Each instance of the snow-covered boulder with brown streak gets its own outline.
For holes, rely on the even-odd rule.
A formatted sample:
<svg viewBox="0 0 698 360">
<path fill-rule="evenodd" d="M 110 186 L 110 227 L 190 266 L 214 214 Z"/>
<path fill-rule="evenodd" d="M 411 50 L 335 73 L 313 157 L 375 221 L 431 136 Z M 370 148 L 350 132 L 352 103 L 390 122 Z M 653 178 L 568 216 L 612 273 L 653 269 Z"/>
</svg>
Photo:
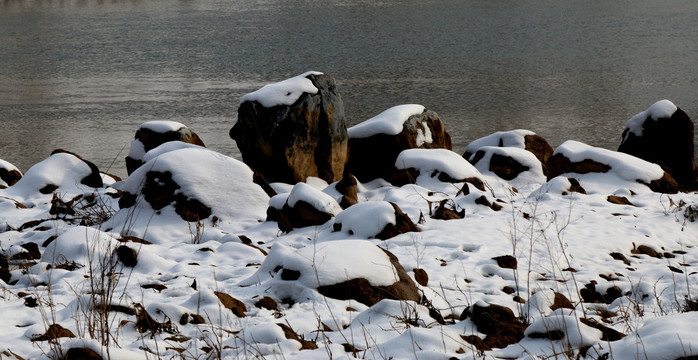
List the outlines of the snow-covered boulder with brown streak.
<svg viewBox="0 0 698 360">
<path fill-rule="evenodd" d="M 352 299 L 370 307 L 383 299 L 418 301 L 420 297 L 415 284 L 393 254 L 365 240 L 334 240 L 311 245 L 295 250 L 280 243 L 274 245 L 263 263 L 254 275 L 238 284 L 245 286 L 258 285 L 268 289 L 269 295 L 278 298 L 290 298 L 298 302 L 304 302 L 324 296 L 335 299 L 346 300 Z"/>
<path fill-rule="evenodd" d="M 431 182 L 435 180 L 448 183 L 454 183 L 467 182 L 475 184 L 475 186 L 484 190 L 483 186 L 484 180 L 482 174 L 471 164 L 460 155 L 452 151 L 445 149 L 407 149 L 400 153 L 394 163 L 394 172 L 391 178 L 391 183 L 399 186 L 409 183 L 415 183 L 419 184 Z"/>
<path fill-rule="evenodd" d="M 22 172 L 15 166 L 9 162 L 4 160 L 0 159 L 0 189 L 5 188 L 14 184 L 23 176 Z"/>
<path fill-rule="evenodd" d="M 664 193 L 677 193 L 678 187 L 675 180 L 658 165 L 627 154 L 590 146 L 580 142 L 569 140 L 557 147 L 553 155 L 548 162 L 548 179 L 561 175 L 576 178 L 587 192 L 612 193 L 621 188 L 627 189 L 636 193 L 645 193 L 649 191 Z"/>
<path fill-rule="evenodd" d="M 342 209 L 335 199 L 331 196 L 306 183 L 301 182 L 294 185 L 289 193 L 276 195 L 269 202 L 269 207 L 267 210 L 267 220 L 272 221 L 277 221 L 280 230 L 288 232 L 295 228 L 299 228 L 310 226 L 322 225 L 341 212 Z"/>
<path fill-rule="evenodd" d="M 441 148 L 451 150 L 452 146 L 450 136 L 446 131 L 442 122 L 434 111 L 426 110 L 423 105 L 407 104 L 393 107 L 371 118 L 348 129 L 349 139 L 349 161 L 347 165 L 350 172 L 360 180 L 365 182 L 380 178 L 389 179 L 396 159 L 403 150 L 415 148 Z"/>
<path fill-rule="evenodd" d="M 532 185 L 539 185 L 547 181 L 544 173 L 542 164 L 534 154 L 524 149 L 513 147 L 505 147 L 483 146 L 474 153 L 469 160 L 483 175 L 493 175 L 510 182 L 516 187 Z"/>
<path fill-rule="evenodd" d="M 0 196 L 8 197 L 24 203 L 28 207 L 34 202 L 44 202 L 51 199 L 52 194 L 59 193 L 61 197 L 71 199 L 75 196 L 93 192 L 97 188 L 101 188 L 104 184 L 102 177 L 97 167 L 92 163 L 73 153 L 58 148 L 48 158 L 32 166 L 13 186 L 0 190 Z"/>
<path fill-rule="evenodd" d="M 129 175 L 132 173 L 145 162 L 144 155 L 151 150 L 165 143 L 175 141 L 201 146 L 205 146 L 203 142 L 198 135 L 181 123 L 173 121 L 166 121 L 152 121 L 146 122 L 140 125 L 135 134 L 135 139 L 131 142 L 129 154 L 125 159 L 127 172 Z"/>
<path fill-rule="evenodd" d="M 543 172 L 546 172 L 546 163 L 548 159 L 553 153 L 553 149 L 544 138 L 529 130 L 517 129 L 516 130 L 496 132 L 492 134 L 473 141 L 467 146 L 463 157 L 470 160 L 477 151 L 479 149 L 486 146 L 497 147 L 512 147 L 526 150 L 535 155 L 542 165 Z"/>
<path fill-rule="evenodd" d="M 272 182 L 296 183 L 304 181 L 308 177 L 318 177 L 328 182 L 339 181 L 342 177 L 347 157 L 347 132 L 342 101 L 332 76 L 318 72 L 311 71 L 277 83 L 267 85 L 256 91 L 245 95 L 241 98 L 236 121 L 228 134 L 236 143 L 240 151 L 244 162 Z"/>
<path fill-rule="evenodd" d="M 387 201 L 369 201 L 356 204 L 340 212 L 335 218 L 333 227 L 335 231 L 341 231 L 364 238 L 374 238 L 385 240 L 406 232 L 418 232 L 419 230 L 412 220 L 395 204 Z"/>
<path fill-rule="evenodd" d="M 149 228 L 160 227 L 176 232 L 190 233 L 189 223 L 202 222 L 208 228 L 221 227 L 233 232 L 255 223 L 263 219 L 270 198 L 261 186 L 255 183 L 253 171 L 244 163 L 214 151 L 201 147 L 196 148 L 185 148 L 166 152 L 150 160 L 131 174 L 123 186 L 123 194 L 119 201 L 120 211 L 105 225 L 117 230 L 123 228 L 129 231 L 129 235 L 141 237 L 147 236 Z"/>
<path fill-rule="evenodd" d="M 661 166 L 675 179 L 681 190 L 698 190 L 698 171 L 696 167 L 694 156 L 694 124 L 686 113 L 668 100 L 662 100 L 653 104 L 647 109 L 631 118 L 626 125 L 618 151 L 632 155 Z"/>
</svg>

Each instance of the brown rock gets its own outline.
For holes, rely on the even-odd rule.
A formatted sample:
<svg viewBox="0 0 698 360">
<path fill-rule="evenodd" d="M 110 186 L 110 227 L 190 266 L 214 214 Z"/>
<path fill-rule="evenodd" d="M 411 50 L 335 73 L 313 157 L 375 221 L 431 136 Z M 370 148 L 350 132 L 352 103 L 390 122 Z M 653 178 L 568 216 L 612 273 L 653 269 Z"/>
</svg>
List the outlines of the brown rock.
<svg viewBox="0 0 698 360">
<path fill-rule="evenodd" d="M 565 296 L 561 293 L 555 292 L 554 294 L 554 298 L 553 303 L 550 307 L 551 310 L 555 310 L 561 308 L 574 309 L 574 307 L 570 300 Z"/>
<path fill-rule="evenodd" d="M 611 328 L 604 326 L 594 319 L 590 318 L 579 318 L 580 322 L 586 325 L 599 330 L 603 333 L 601 339 L 603 341 L 616 341 L 622 339 L 625 335 Z"/>
<path fill-rule="evenodd" d="M 357 203 L 358 201 L 357 181 L 351 174 L 345 173 L 341 180 L 336 184 L 336 189 L 339 193 L 343 195 L 342 203 L 343 201 L 350 206 Z M 343 209 L 347 207 L 341 205 Z"/>
<path fill-rule="evenodd" d="M 609 171 L 611 167 L 605 164 L 599 163 L 590 159 L 586 159 L 579 162 L 572 162 L 562 154 L 558 153 L 550 157 L 547 163 L 547 170 L 548 168 L 547 176 L 548 180 L 565 173 L 576 173 L 580 174 L 593 173 L 604 173 Z"/>
<path fill-rule="evenodd" d="M 607 197 L 607 201 L 614 204 L 636 206 L 630 202 L 626 197 L 620 196 L 610 195 Z"/>
<path fill-rule="evenodd" d="M 258 308 L 262 308 L 273 311 L 277 311 L 279 310 L 278 305 L 272 298 L 265 296 L 264 296 L 253 305 Z"/>
<path fill-rule="evenodd" d="M 404 212 L 395 204 L 391 202 L 391 204 L 395 210 L 396 224 L 388 224 L 384 227 L 382 231 L 375 235 L 375 238 L 383 240 L 386 240 L 395 236 L 408 232 L 419 232 L 420 230 Z"/>
<path fill-rule="evenodd" d="M 65 337 L 69 338 L 73 338 L 76 336 L 69 330 L 64 328 L 58 324 L 50 324 L 45 334 L 39 335 L 33 335 L 30 341 L 52 341 L 56 339 Z"/>
<path fill-rule="evenodd" d="M 86 348 L 69 348 L 65 354 L 63 360 L 102 360 L 102 356 L 93 350 Z"/>
<path fill-rule="evenodd" d="M 136 250 L 124 245 L 120 245 L 115 251 L 118 258 L 126 267 L 132 267 L 136 266 L 138 262 L 137 257 L 138 254 Z"/>
<path fill-rule="evenodd" d="M 409 117 L 404 123 L 402 131 L 398 135 L 378 134 L 363 138 L 349 138 L 349 160 L 347 164 L 348 170 L 361 181 L 369 181 L 379 178 L 389 180 L 393 172 L 396 159 L 401 151 L 413 148 L 442 148 L 452 150 L 451 137 L 446 131 L 442 122 L 436 113 L 426 109 L 423 113 Z M 417 139 L 419 134 L 427 131 L 431 134 L 432 142 L 425 142 L 419 145 Z"/>
<path fill-rule="evenodd" d="M 448 202 L 448 199 L 445 200 L 441 201 L 439 205 L 434 211 L 432 218 L 437 219 L 446 220 L 450 220 L 461 219 L 465 217 L 465 211 L 463 208 L 460 212 L 454 211 L 456 210 L 447 206 Z"/>
<path fill-rule="evenodd" d="M 230 137 L 235 140 L 245 163 L 252 168 L 262 173 L 269 181 L 276 182 L 295 183 L 304 181 L 309 176 L 318 177 L 330 183 L 341 179 L 347 158 L 347 135 L 343 104 L 333 77 L 327 74 L 306 76 L 318 90 L 316 94 L 304 93 L 293 105 L 278 105 L 267 109 L 256 101 L 244 101 L 238 109 L 238 120 L 230 131 Z"/>
<path fill-rule="evenodd" d="M 280 212 L 276 213 L 273 208 L 269 208 L 267 212 L 267 219 L 270 220 L 279 217 L 278 223 L 279 229 L 285 232 L 289 232 L 295 228 L 300 228 L 308 226 L 322 225 L 331 219 L 334 215 L 317 209 L 305 201 L 300 200 L 292 207 L 287 204 L 284 205 Z"/>
<path fill-rule="evenodd" d="M 678 109 L 668 118 L 653 119 L 648 115 L 642 124 L 642 136 L 637 135 L 626 128 L 622 134 L 623 140 L 618 149 L 619 152 L 623 152 L 662 166 L 676 181 L 682 191 L 698 190 L 698 171 L 696 167 L 694 156 L 694 124 L 684 110 Z"/>
<path fill-rule="evenodd" d="M 395 270 L 398 276 L 399 281 L 389 286 L 373 286 L 365 278 L 352 279 L 348 281 L 332 285 L 320 286 L 317 290 L 323 295 L 332 298 L 342 300 L 347 300 L 352 299 L 368 306 L 371 306 L 384 299 L 419 301 L 420 296 L 416 286 L 394 255 L 386 250 L 382 250 L 388 255 Z"/>
<path fill-rule="evenodd" d="M 216 291 L 213 293 L 217 296 L 224 307 L 230 310 L 238 317 L 244 317 L 247 315 L 245 314 L 246 308 L 244 303 L 223 292 Z"/>
<path fill-rule="evenodd" d="M 305 340 L 302 336 L 298 335 L 291 327 L 287 325 L 282 323 L 278 323 L 277 325 L 282 328 L 283 331 L 286 338 L 287 339 L 295 340 L 301 343 L 301 350 L 311 350 L 318 349 L 318 347 L 314 341 Z"/>
<path fill-rule="evenodd" d="M 428 275 L 424 269 L 418 268 L 413 269 L 413 270 L 416 282 L 420 285 L 423 286 L 427 286 L 429 278 Z"/>
<path fill-rule="evenodd" d="M 491 259 L 497 261 L 497 263 L 500 268 L 513 269 L 517 269 L 517 259 L 514 257 L 510 255 L 506 255 L 502 256 L 498 256 Z"/>
<path fill-rule="evenodd" d="M 511 309 L 498 305 L 490 304 L 487 306 L 481 306 L 476 304 L 464 310 L 460 317 L 461 321 L 470 318 L 477 328 L 477 331 L 487 335 L 483 344 L 490 348 L 503 348 L 508 345 L 516 343 L 524 337 L 524 333 L 525 327 L 517 317 L 515 317 Z"/>
<path fill-rule="evenodd" d="M 147 152 L 167 142 L 176 141 L 202 146 L 205 146 L 203 142 L 198 136 L 198 135 L 185 126 L 184 125 L 176 131 L 168 131 L 164 133 L 156 132 L 149 128 L 142 126 L 148 123 L 143 123 L 136 132 L 134 138 L 142 144 L 145 152 Z M 141 158 L 133 158 L 129 156 L 125 157 L 128 176 L 129 175 L 144 163 Z"/>
</svg>

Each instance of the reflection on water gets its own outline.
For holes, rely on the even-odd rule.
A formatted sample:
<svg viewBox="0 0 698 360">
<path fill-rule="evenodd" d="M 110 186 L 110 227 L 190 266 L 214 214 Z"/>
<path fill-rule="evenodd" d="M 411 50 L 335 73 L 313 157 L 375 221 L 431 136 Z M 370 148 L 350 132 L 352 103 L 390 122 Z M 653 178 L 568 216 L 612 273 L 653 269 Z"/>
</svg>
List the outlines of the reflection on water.
<svg viewBox="0 0 698 360">
<path fill-rule="evenodd" d="M 0 4 L 0 157 L 26 169 L 60 147 L 79 153 L 105 170 L 116 159 L 110 171 L 124 175 L 123 158 L 137 126 L 146 120 L 167 119 L 186 123 L 212 148 L 236 157 L 234 143 L 227 135 L 241 95 L 265 85 L 313 69 L 333 74 L 338 82 L 349 124 L 355 124 L 399 103 L 420 103 L 440 114 L 454 140 L 454 150 L 462 152 L 469 141 L 496 131 L 526 127 L 546 137 L 554 146 L 569 138 L 613 149 L 617 147 L 625 121 L 656 101 L 667 97 L 694 117 L 698 117 L 697 88 L 698 27 L 694 26 L 698 5 L 694 0 L 659 2 L 649 0 L 601 1 L 545 0 L 502 1 L 462 0 L 415 1 L 405 0 L 363 1 L 273 0 L 51 1 L 4 0 Z"/>
</svg>

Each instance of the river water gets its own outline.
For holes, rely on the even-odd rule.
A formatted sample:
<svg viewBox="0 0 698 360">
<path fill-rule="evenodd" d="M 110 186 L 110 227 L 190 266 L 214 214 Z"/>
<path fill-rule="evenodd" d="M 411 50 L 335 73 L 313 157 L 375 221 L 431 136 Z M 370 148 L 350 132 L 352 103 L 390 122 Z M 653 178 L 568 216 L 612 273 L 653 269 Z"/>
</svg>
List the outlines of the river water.
<svg viewBox="0 0 698 360">
<path fill-rule="evenodd" d="M 555 147 L 569 138 L 616 150 L 626 121 L 656 101 L 667 98 L 698 119 L 698 3 L 694 0 L 514 0 L 277 0 L 113 0 L 0 0 L 0 157 L 17 165 L 23 171 L 58 147 L 74 151 L 106 171 L 125 176 L 124 159 L 138 124 L 152 120 L 179 120 L 197 132 L 209 148 L 240 158 L 228 134 L 242 94 L 312 69 L 332 74 L 337 80 L 349 126 L 365 120 L 396 104 L 419 103 L 439 113 L 453 139 L 455 151 L 462 153 L 469 142 L 496 131 L 524 128 L 538 132 Z"/>
</svg>

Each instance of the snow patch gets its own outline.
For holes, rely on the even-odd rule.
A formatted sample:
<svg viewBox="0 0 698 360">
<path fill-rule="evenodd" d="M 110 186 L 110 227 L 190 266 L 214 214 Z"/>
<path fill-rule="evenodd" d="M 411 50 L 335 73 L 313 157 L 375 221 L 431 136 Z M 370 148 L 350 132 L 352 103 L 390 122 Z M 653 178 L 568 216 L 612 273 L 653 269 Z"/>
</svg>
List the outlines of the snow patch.
<svg viewBox="0 0 698 360">
<path fill-rule="evenodd" d="M 280 105 L 285 105 L 289 106 L 296 102 L 303 93 L 315 94 L 319 91 L 308 77 L 310 75 L 322 75 L 323 73 L 315 71 L 309 71 L 297 76 L 275 83 L 266 85 L 260 89 L 242 96 L 240 100 L 241 104 L 247 101 L 254 101 L 259 103 L 266 108 L 269 108 Z"/>
<path fill-rule="evenodd" d="M 414 104 L 406 104 L 392 107 L 373 117 L 356 125 L 351 127 L 347 130 L 349 138 L 366 138 L 377 134 L 398 135 L 403 129 L 403 125 L 411 116 L 420 114 L 425 111 L 425 106 Z M 431 134 L 427 138 L 427 134 L 423 134 L 423 141 L 427 140 Z"/>
<path fill-rule="evenodd" d="M 627 122 L 626 127 L 628 131 L 623 140 L 624 141 L 626 140 L 629 133 L 632 133 L 639 137 L 643 135 L 643 130 L 644 122 L 649 119 L 656 121 L 656 120 L 664 118 L 670 118 L 676 111 L 678 109 L 675 104 L 668 100 L 660 100 L 652 105 L 647 109 L 635 115 Z"/>
</svg>

